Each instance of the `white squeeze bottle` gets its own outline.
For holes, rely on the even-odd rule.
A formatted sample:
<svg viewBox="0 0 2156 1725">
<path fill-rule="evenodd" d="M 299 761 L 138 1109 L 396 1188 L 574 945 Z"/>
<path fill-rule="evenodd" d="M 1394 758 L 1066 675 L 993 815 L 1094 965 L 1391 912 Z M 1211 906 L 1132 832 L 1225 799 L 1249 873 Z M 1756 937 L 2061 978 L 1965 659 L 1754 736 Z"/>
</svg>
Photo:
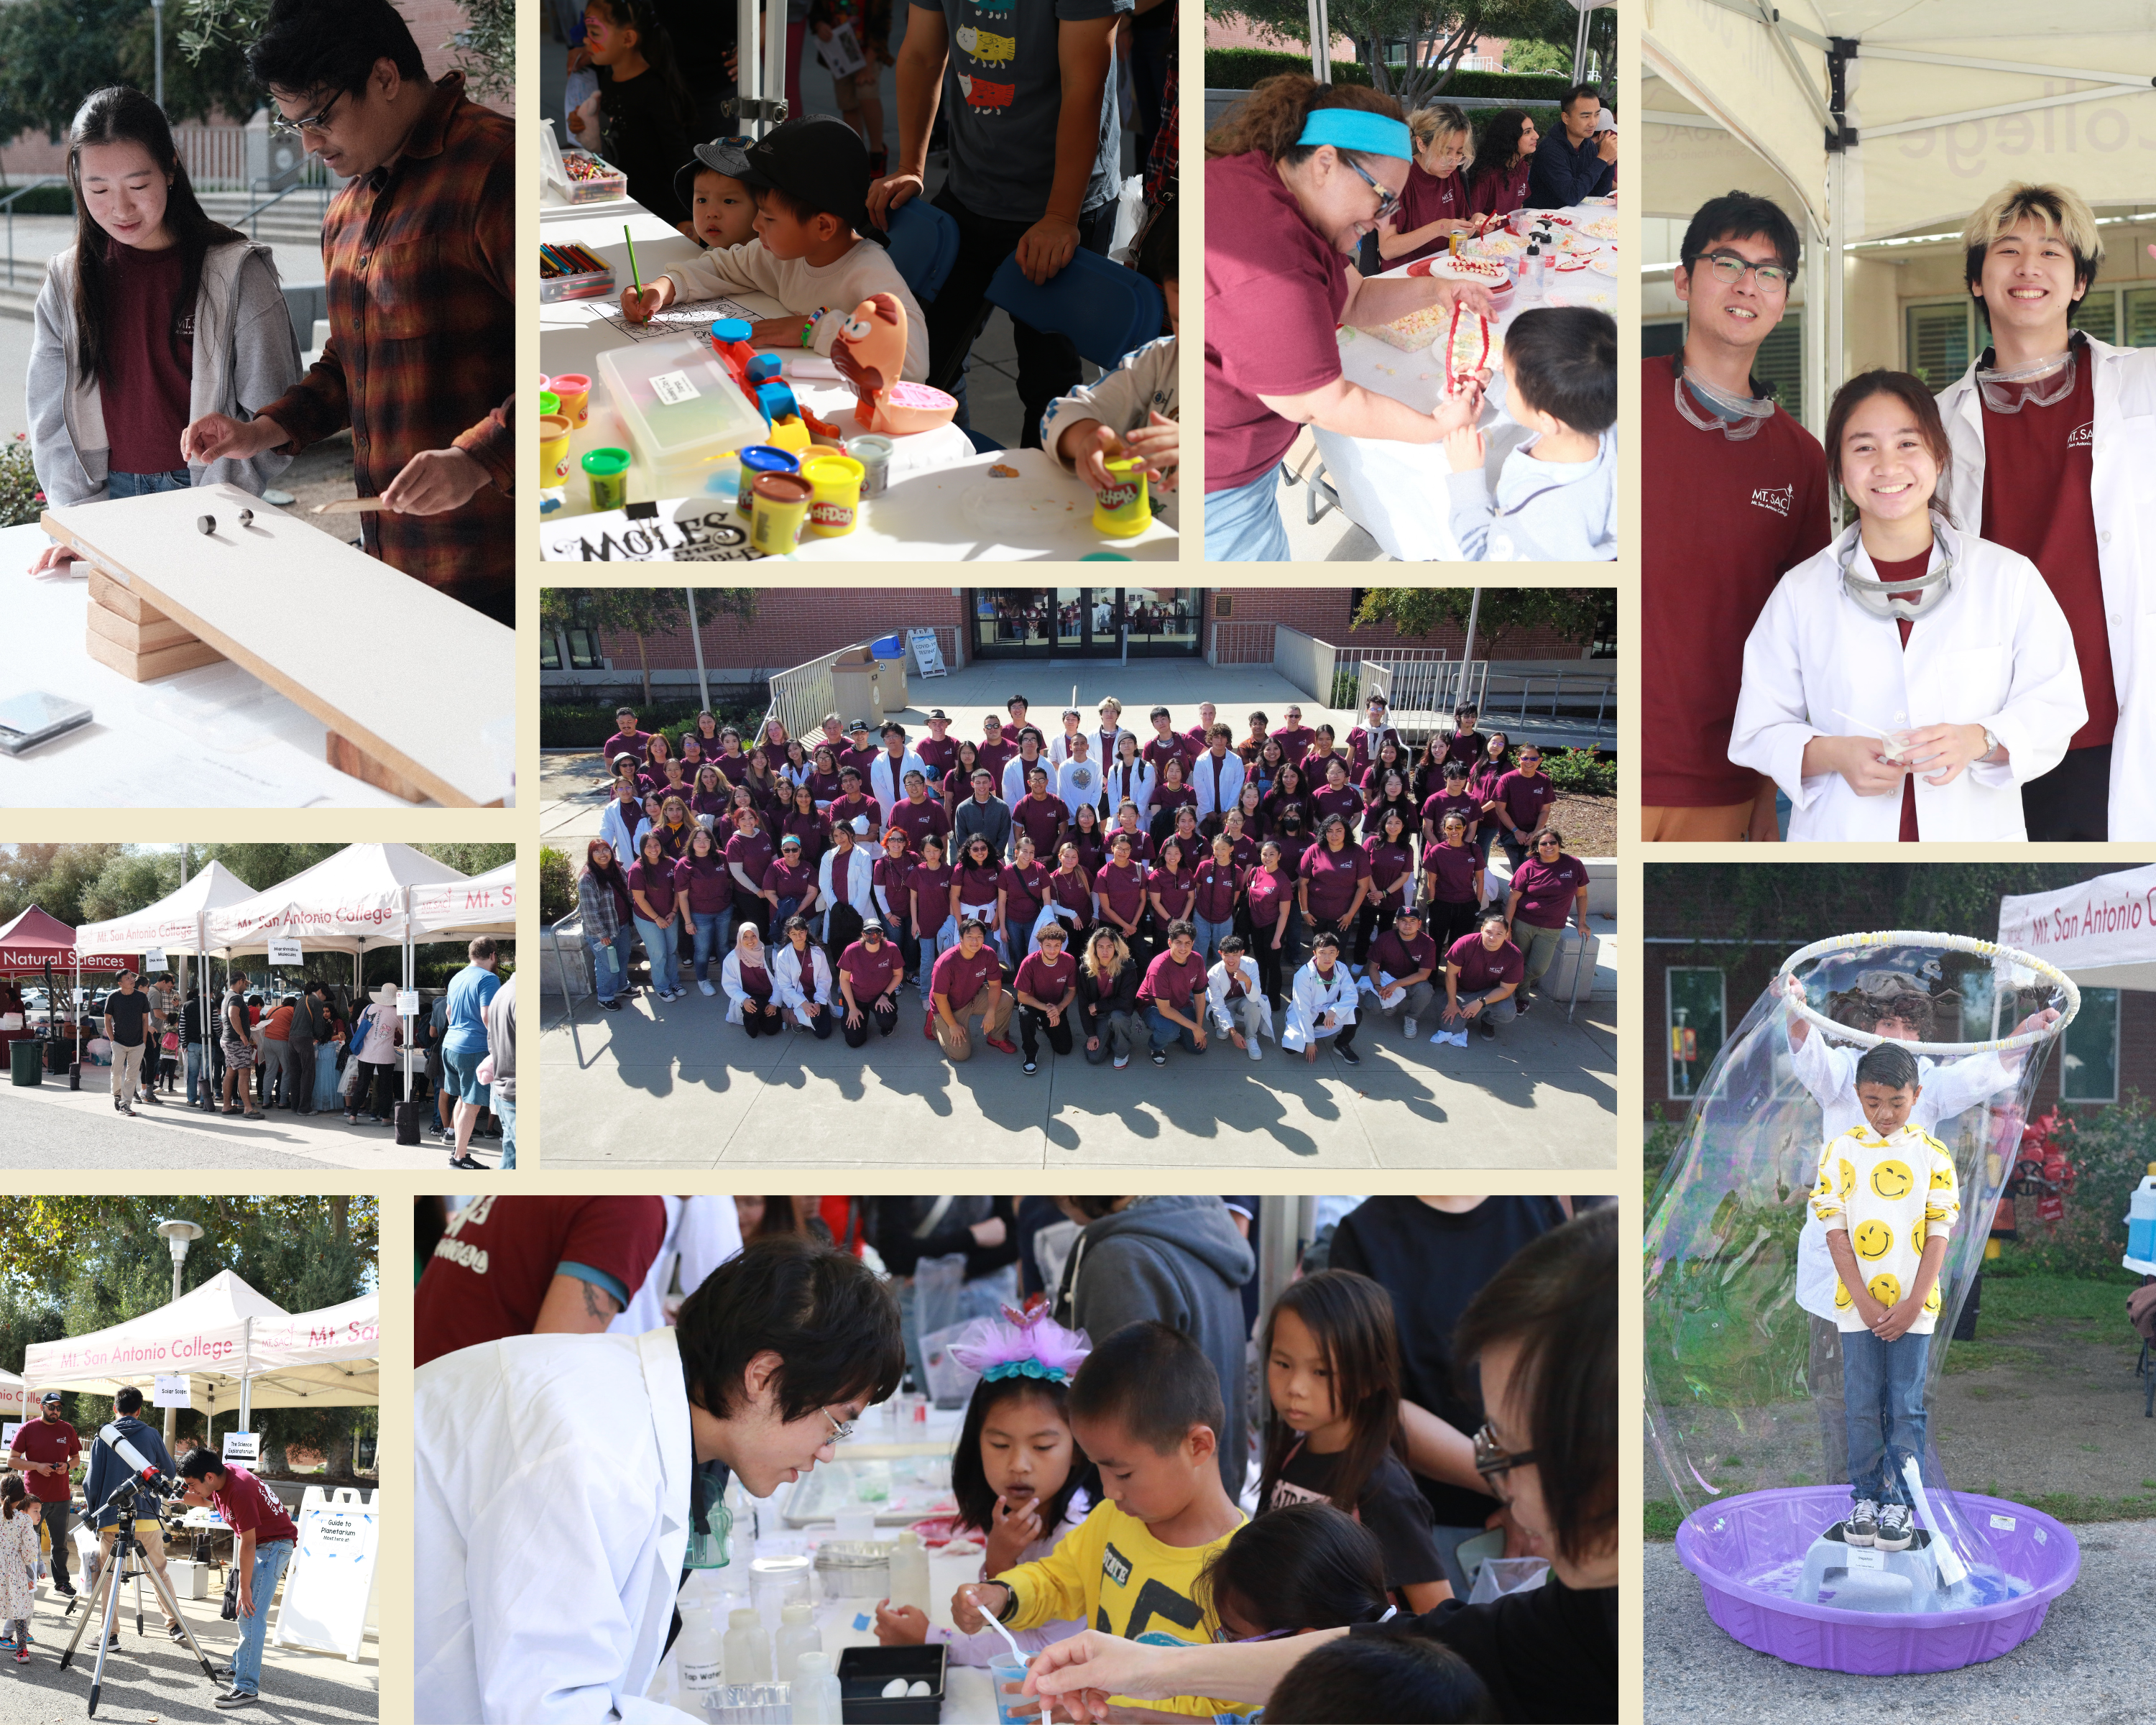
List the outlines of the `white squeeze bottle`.
<svg viewBox="0 0 2156 1725">
<path fill-rule="evenodd" d="M 733 1609 L 728 1619 L 729 1626 L 723 1640 L 723 1664 L 726 1683 L 730 1686 L 772 1681 L 767 1641 L 759 1615 L 752 1607 Z"/>
<path fill-rule="evenodd" d="M 685 1617 L 675 1652 L 680 1686 L 686 1698 L 686 1712 L 702 1712 L 721 1683 L 721 1640 L 709 1617 L 700 1612 Z"/>
<path fill-rule="evenodd" d="M 782 1625 L 775 1636 L 774 1679 L 781 1683 L 794 1681 L 797 1659 L 805 1652 L 820 1650 L 822 1644 L 821 1632 L 815 1625 L 813 1606 L 798 1600 L 783 1605 L 781 1611 Z"/>
<path fill-rule="evenodd" d="M 891 1603 L 894 1607 L 911 1606 L 925 1612 L 929 1609 L 929 1569 L 927 1554 L 915 1531 L 910 1528 L 901 1531 L 891 1552 L 889 1564 Z"/>
<path fill-rule="evenodd" d="M 792 1681 L 791 1701 L 793 1725 L 842 1725 L 840 1685 L 827 1655 L 819 1649 L 802 1652 Z"/>
</svg>

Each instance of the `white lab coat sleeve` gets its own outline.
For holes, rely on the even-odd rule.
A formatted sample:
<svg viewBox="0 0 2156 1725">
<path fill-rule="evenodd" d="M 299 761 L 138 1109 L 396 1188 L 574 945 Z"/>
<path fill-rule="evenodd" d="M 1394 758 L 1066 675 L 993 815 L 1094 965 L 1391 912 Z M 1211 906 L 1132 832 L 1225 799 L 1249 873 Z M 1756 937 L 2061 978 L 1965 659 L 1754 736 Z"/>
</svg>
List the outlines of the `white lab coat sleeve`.
<svg viewBox="0 0 2156 1725">
<path fill-rule="evenodd" d="M 819 904 L 828 908 L 832 900 L 832 865 L 837 855 L 835 849 L 827 849 L 819 860 L 817 875 Z M 854 853 L 849 852 L 850 860 Z"/>
<path fill-rule="evenodd" d="M 741 1252 L 742 1247 L 738 1214 L 732 1198 L 724 1196 L 690 1196 L 684 1200 L 685 1209 L 678 1234 L 680 1285 L 686 1291 L 694 1291 L 714 1270 Z"/>
<path fill-rule="evenodd" d="M 1926 1131 L 1938 1122 L 1950 1119 L 2011 1086 L 2015 1079 L 1997 1055 L 1984 1053 L 1936 1065 L 1926 1079 L 1920 1104 L 1928 1117 Z"/>
<path fill-rule="evenodd" d="M 703 1725 L 692 1716 L 623 1688 L 638 1635 L 619 1594 L 651 1518 L 651 1481 L 638 1469 L 593 1465 L 603 1436 L 595 1429 L 588 1446 L 554 1447 L 532 1457 L 492 1457 L 501 1471 L 498 1489 L 473 1507 L 465 1525 L 466 1587 L 483 1725 Z M 563 1553 L 588 1553 L 594 1585 L 566 1586 Z"/>
<path fill-rule="evenodd" d="M 1235 1027 L 1226 1001 L 1227 982 L 1224 966 L 1216 963 L 1208 973 L 1207 991 L 1209 1001 L 1216 1025 L 1224 1034 L 1232 1033 Z"/>
<path fill-rule="evenodd" d="M 803 989 L 798 957 L 789 943 L 780 948 L 771 965 L 775 1003 L 783 1009 L 791 1009 L 802 1004 L 806 998 Z"/>
<path fill-rule="evenodd" d="M 1984 721 L 2009 752 L 2009 761 L 1995 765 L 1973 765 L 1969 770 L 1973 782 L 1989 789 L 2002 789 L 2039 778 L 2059 764 L 2073 736 L 2087 721 L 2087 711 L 2072 634 L 2062 609 L 2034 564 L 2023 557 L 1989 548 L 2009 564 L 1996 578 L 2018 589 L 2005 641 L 2012 653 L 2009 694 L 2004 707 Z"/>
<path fill-rule="evenodd" d="M 1830 1046 L 1817 1024 L 1811 1024 L 1803 1042 L 1792 1047 L 1793 1073 L 1825 1111 L 1849 1090 L 1858 1055 L 1849 1046 Z"/>
<path fill-rule="evenodd" d="M 742 980 L 740 963 L 737 952 L 729 952 L 722 963 L 721 970 L 721 988 L 730 1002 L 726 1023 L 738 1024 L 742 1023 L 744 1006 L 749 997 Z"/>
<path fill-rule="evenodd" d="M 1807 809 L 1825 787 L 1830 774 L 1806 779 L 1801 768 L 1804 748 L 1813 737 L 1825 733 L 1810 716 L 1800 655 L 1801 624 L 1797 613 L 1797 572 L 1793 572 L 1776 587 L 1749 635 L 1743 653 L 1742 678 L 1729 752 L 1731 763 L 1768 775 L 1799 811 Z"/>
<path fill-rule="evenodd" d="M 1314 963 L 1308 963 L 1297 972 L 1292 985 L 1285 1029 L 1280 1040 L 1283 1049 L 1291 1051 L 1301 1050 L 1321 1034 L 1332 1034 L 1331 1028 L 1319 1033 L 1316 1029 L 1318 1019 L 1329 1011 L 1335 1015 L 1337 1026 L 1354 1022 L 1356 988 L 1344 963 L 1337 964 L 1330 985 L 1319 981 Z"/>
</svg>

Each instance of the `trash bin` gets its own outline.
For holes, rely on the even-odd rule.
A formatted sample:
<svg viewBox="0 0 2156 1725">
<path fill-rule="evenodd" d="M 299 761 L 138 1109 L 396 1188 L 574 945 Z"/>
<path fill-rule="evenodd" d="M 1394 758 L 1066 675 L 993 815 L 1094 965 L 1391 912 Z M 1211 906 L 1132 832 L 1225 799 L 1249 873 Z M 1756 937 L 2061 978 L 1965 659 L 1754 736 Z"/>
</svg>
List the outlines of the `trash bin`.
<svg viewBox="0 0 2156 1725">
<path fill-rule="evenodd" d="M 899 634 L 894 633 L 878 639 L 871 643 L 870 649 L 873 658 L 883 660 L 902 659 L 906 651 L 902 638 Z"/>
<path fill-rule="evenodd" d="M 43 1044 L 38 1039 L 25 1037 L 11 1043 L 10 1065 L 12 1086 L 18 1087 L 37 1087 L 42 1083 Z"/>
<path fill-rule="evenodd" d="M 841 661 L 834 665 L 831 670 L 835 707 L 847 724 L 863 720 L 874 730 L 881 726 L 885 715 L 875 664 L 865 656 L 855 662 Z"/>
</svg>

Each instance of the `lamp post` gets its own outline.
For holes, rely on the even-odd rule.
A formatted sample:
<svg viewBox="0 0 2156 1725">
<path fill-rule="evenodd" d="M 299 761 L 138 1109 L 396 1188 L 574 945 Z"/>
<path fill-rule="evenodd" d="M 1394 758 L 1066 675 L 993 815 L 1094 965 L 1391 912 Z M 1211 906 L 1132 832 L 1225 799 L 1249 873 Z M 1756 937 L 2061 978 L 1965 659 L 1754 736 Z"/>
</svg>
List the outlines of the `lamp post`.
<svg viewBox="0 0 2156 1725">
<path fill-rule="evenodd" d="M 161 1221 L 157 1230 L 167 1243 L 172 1266 L 172 1298 L 176 1301 L 181 1297 L 182 1266 L 192 1241 L 203 1236 L 204 1228 L 192 1220 L 178 1219 Z M 164 1438 L 168 1453 L 175 1439 L 177 1409 L 167 1407 L 164 1411 Z"/>
</svg>

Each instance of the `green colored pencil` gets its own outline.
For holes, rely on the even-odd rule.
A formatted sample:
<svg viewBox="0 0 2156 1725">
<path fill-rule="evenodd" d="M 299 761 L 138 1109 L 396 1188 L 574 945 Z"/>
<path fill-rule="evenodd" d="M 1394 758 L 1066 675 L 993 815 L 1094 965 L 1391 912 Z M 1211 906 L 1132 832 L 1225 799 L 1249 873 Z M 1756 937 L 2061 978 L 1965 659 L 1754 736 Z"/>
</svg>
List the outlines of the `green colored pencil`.
<svg viewBox="0 0 2156 1725">
<path fill-rule="evenodd" d="M 636 263 L 632 234 L 629 225 L 624 223 L 624 234 L 632 272 L 633 286 L 640 292 L 640 278 Z"/>
</svg>

